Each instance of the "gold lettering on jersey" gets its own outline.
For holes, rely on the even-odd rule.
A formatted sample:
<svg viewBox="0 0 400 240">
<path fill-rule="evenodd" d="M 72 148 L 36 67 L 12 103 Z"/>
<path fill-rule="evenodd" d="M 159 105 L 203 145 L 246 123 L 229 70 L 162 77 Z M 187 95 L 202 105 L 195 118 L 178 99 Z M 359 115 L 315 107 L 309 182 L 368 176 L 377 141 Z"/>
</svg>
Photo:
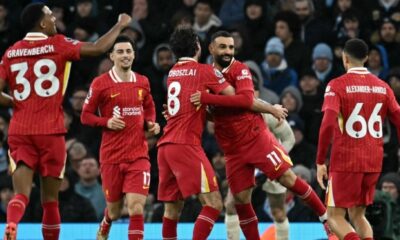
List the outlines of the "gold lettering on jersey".
<svg viewBox="0 0 400 240">
<path fill-rule="evenodd" d="M 177 70 L 170 70 L 168 77 L 173 77 L 190 76 L 195 76 L 197 71 L 196 69 L 181 69 Z"/>
<path fill-rule="evenodd" d="M 50 53 L 55 52 L 54 46 L 52 45 L 44 45 L 44 46 L 33 48 L 29 48 L 15 49 L 8 51 L 7 56 L 9 58 L 22 57 L 26 56 L 30 56 L 41 55 Z"/>
<path fill-rule="evenodd" d="M 379 86 L 361 86 L 354 85 L 350 86 L 346 86 L 346 93 L 367 93 L 382 94 L 386 94 L 387 91 L 386 88 Z"/>
</svg>

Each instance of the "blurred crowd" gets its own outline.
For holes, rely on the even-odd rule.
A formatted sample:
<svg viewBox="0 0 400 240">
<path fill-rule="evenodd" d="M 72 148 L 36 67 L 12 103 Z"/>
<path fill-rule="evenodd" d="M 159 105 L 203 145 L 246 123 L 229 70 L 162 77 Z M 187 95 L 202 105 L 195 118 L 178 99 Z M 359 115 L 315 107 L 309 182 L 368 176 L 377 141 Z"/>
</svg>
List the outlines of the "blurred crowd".
<svg viewBox="0 0 400 240">
<path fill-rule="evenodd" d="M 166 78 L 169 70 L 176 60 L 168 44 L 168 39 L 174 28 L 184 25 L 191 26 L 198 33 L 202 48 L 201 62 L 209 63 L 208 45 L 212 34 L 221 29 L 231 32 L 235 41 L 235 58 L 246 63 L 252 72 L 255 87 L 261 98 L 271 103 L 280 103 L 289 110 L 288 121 L 294 131 L 296 142 L 290 155 L 295 165 L 295 172 L 318 190 L 323 199 L 324 195 L 315 182 L 315 161 L 319 127 L 322 119 L 321 109 L 325 86 L 332 79 L 344 73 L 341 61 L 341 51 L 346 39 L 361 38 L 369 44 L 370 50 L 367 68 L 392 87 L 398 101 L 400 100 L 400 0 L 395 0 L 167 0 L 49 0 L 45 1 L 57 18 L 56 25 L 59 33 L 81 41 L 94 41 L 114 24 L 119 13 L 125 12 L 132 16 L 133 22 L 121 33 L 136 41 L 136 57 L 133 70 L 149 77 L 153 97 L 157 108 L 157 120 L 163 127 L 165 123 L 161 113 L 166 97 Z M 101 219 L 105 203 L 100 182 L 98 156 L 102 130 L 84 126 L 80 122 L 80 115 L 89 85 L 94 77 L 109 70 L 113 64 L 105 55 L 96 59 L 83 59 L 73 64 L 64 105 L 65 126 L 68 130 L 66 147 L 68 154 L 66 176 L 62 185 L 60 201 L 62 221 L 97 221 Z M 391 207 L 394 231 L 400 235 L 400 200 L 399 150 L 396 130 L 388 121 L 384 125 L 384 158 L 382 178 L 378 186 L 377 201 L 371 208 L 380 209 Z M 20 12 L 24 6 L 33 1 L 25 0 L 8 1 L 0 0 L 0 50 L 1 56 L 9 46 L 24 36 L 19 23 Z M 4 222 L 6 206 L 12 194 L 12 185 L 7 173 L 7 126 L 13 110 L 1 108 L 0 113 L 0 178 L 0 220 Z M 152 166 L 150 195 L 147 201 L 145 219 L 149 222 L 161 221 L 163 205 L 157 201 L 157 138 L 148 138 L 149 152 Z M 215 140 L 213 123 L 208 122 L 203 137 L 203 146 L 216 171 L 223 196 L 227 194 L 224 157 Z M 288 193 L 286 198 L 288 215 L 291 222 L 318 221 L 299 199 Z M 264 191 L 257 186 L 253 203 L 260 221 L 271 221 L 270 209 Z M 38 187 L 34 186 L 29 210 L 24 217 L 24 221 L 41 221 Z M 202 207 L 195 197 L 187 200 L 181 221 L 193 221 Z"/>
</svg>

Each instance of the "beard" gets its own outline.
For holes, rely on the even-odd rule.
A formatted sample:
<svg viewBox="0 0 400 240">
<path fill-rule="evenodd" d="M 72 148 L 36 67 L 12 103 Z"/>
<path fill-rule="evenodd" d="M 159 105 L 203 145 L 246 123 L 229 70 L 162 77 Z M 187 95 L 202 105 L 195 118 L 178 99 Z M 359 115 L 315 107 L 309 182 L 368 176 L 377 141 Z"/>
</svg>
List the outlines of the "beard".
<svg viewBox="0 0 400 240">
<path fill-rule="evenodd" d="M 233 56 L 231 55 L 226 54 L 224 55 L 219 55 L 215 57 L 215 62 L 223 68 L 225 68 L 229 66 L 232 60 Z M 229 60 L 224 60 L 224 57 L 229 57 Z"/>
</svg>

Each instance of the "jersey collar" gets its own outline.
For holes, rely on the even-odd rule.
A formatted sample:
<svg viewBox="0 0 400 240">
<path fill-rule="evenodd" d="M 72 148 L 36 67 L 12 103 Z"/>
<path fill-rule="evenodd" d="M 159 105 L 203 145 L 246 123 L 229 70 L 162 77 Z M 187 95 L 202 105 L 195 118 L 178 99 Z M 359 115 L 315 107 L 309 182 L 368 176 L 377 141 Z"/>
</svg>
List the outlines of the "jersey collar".
<svg viewBox="0 0 400 240">
<path fill-rule="evenodd" d="M 193 58 L 189 57 L 183 57 L 179 58 L 177 63 L 180 64 L 181 64 L 189 62 L 197 62 L 197 60 Z"/>
<path fill-rule="evenodd" d="M 348 69 L 347 73 L 362 74 L 367 74 L 371 73 L 366 69 L 368 68 L 362 67 L 354 67 L 349 69 Z"/>
<path fill-rule="evenodd" d="M 119 83 L 124 82 L 117 74 L 115 70 L 115 67 L 113 67 L 109 72 L 109 74 L 111 78 L 115 83 Z M 136 78 L 135 74 L 131 71 L 131 76 L 128 82 L 136 82 Z"/>
<path fill-rule="evenodd" d="M 44 40 L 48 38 L 48 36 L 43 33 L 39 32 L 28 32 L 24 38 L 24 40 L 33 41 Z"/>
<path fill-rule="evenodd" d="M 222 71 L 222 73 L 226 73 L 231 67 L 235 61 L 234 57 L 233 57 L 230 63 L 226 68 L 222 69 L 221 73 Z"/>
</svg>

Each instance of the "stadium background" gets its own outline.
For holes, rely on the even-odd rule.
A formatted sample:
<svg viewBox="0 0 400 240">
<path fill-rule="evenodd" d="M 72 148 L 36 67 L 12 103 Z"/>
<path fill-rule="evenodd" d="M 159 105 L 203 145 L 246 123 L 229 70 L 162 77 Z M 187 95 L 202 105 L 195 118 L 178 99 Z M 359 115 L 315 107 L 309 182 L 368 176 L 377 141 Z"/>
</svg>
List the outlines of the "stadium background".
<svg viewBox="0 0 400 240">
<path fill-rule="evenodd" d="M 174 60 L 167 44 L 169 36 L 176 27 L 182 25 L 192 25 L 200 37 L 202 45 L 202 62 L 210 62 L 207 46 L 212 33 L 220 29 L 228 30 L 234 35 L 236 52 L 235 58 L 246 63 L 252 71 L 256 88 L 260 92 L 260 97 L 273 103 L 281 103 L 290 110 L 288 120 L 295 133 L 296 144 L 290 154 L 295 164 L 295 172 L 311 184 L 323 198 L 323 193 L 315 181 L 315 158 L 319 127 L 322 117 L 321 109 L 324 89 L 328 81 L 344 72 L 341 62 L 341 49 L 346 40 L 356 37 L 364 39 L 370 46 L 371 50 L 367 66 L 371 72 L 389 83 L 399 101 L 400 97 L 400 4 L 397 0 L 198 0 L 48 0 L 47 3 L 57 18 L 58 32 L 82 41 L 94 41 L 114 24 L 119 13 L 125 12 L 133 16 L 133 23 L 122 32 L 136 41 L 136 58 L 133 70 L 147 76 L 151 83 L 152 92 L 157 108 L 157 118 L 161 125 L 166 125 L 160 111 L 166 96 L 166 75 Z M 83 59 L 73 65 L 64 105 L 68 156 L 66 177 L 60 195 L 60 208 L 63 222 L 96 222 L 101 219 L 105 204 L 101 189 L 97 162 L 101 130 L 81 125 L 79 120 L 82 107 L 90 83 L 94 77 L 109 70 L 112 64 L 105 55 L 95 59 Z M 379 236 L 395 234 L 400 238 L 400 200 L 399 151 L 396 130 L 386 121 L 384 127 L 385 154 L 382 177 L 378 189 L 385 181 L 394 184 L 391 195 L 377 194 L 376 203 L 369 212 Z M 24 6 L 33 1 L 21 0 L 0 0 L 0 50 L 1 56 L 9 46 L 24 36 L 19 23 L 20 12 Z M 0 221 L 4 222 L 6 218 L 6 206 L 13 193 L 11 181 L 7 173 L 7 127 L 13 110 L 0 108 Z M 147 223 L 160 222 L 163 210 L 162 204 L 157 201 L 157 159 L 156 138 L 148 138 L 152 166 L 150 195 L 147 202 L 145 219 Z M 208 122 L 203 137 L 203 146 L 216 171 L 223 197 L 227 189 L 223 157 L 213 136 L 213 124 Z M 300 201 L 289 193 L 287 199 L 289 222 L 317 222 L 317 218 Z M 38 186 L 39 182 L 35 181 L 30 203 L 23 222 L 41 222 L 41 213 Z M 271 222 L 268 203 L 264 192 L 259 185 L 254 192 L 254 206 L 261 222 Z M 193 222 L 201 209 L 196 197 L 188 199 L 181 218 L 182 222 Z M 275 35 L 281 40 L 271 51 L 266 48 L 268 41 Z M 318 224 L 313 224 L 315 233 L 322 231 Z M 302 233 L 303 225 L 291 225 Z M 276 62 L 267 57 L 271 55 L 278 56 Z M 219 220 L 223 222 L 223 213 Z"/>
</svg>

